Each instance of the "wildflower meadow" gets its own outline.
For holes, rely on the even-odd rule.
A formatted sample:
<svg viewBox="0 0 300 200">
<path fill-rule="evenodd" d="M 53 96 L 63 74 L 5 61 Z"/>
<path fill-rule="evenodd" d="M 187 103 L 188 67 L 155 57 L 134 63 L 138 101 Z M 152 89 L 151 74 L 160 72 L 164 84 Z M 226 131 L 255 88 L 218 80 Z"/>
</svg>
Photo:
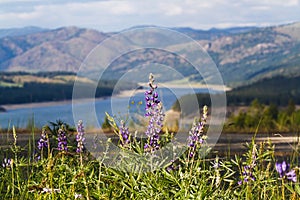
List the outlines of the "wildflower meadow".
<svg viewBox="0 0 300 200">
<path fill-rule="evenodd" d="M 105 143 L 102 143 L 102 152 L 97 156 L 86 147 L 86 138 L 89 133 L 85 131 L 84 120 L 78 122 L 77 126 L 73 127 L 61 121 L 44 126 L 37 139 L 33 130 L 27 145 L 23 146 L 18 145 L 18 134 L 14 127 L 12 131 L 13 143 L 6 147 L 1 147 L 0 162 L 0 199 L 85 199 L 89 200 L 94 199 L 231 199 L 300 199 L 299 168 L 299 150 L 297 145 L 290 148 L 294 156 L 280 157 L 275 157 L 275 145 L 269 140 L 257 143 L 254 135 L 252 141 L 245 144 L 247 150 L 243 155 L 227 156 L 223 157 L 210 153 L 210 148 L 206 139 L 210 137 L 206 133 L 208 125 L 209 107 L 204 106 L 199 117 L 191 124 L 186 143 L 180 150 L 174 150 L 172 146 L 168 146 L 174 138 L 175 133 L 163 128 L 165 117 L 162 102 L 157 91 L 154 76 L 150 73 L 149 80 L 149 88 L 145 92 L 145 112 L 144 116 L 145 124 L 145 137 L 140 139 L 136 137 L 136 133 L 130 131 L 126 120 L 117 120 L 108 114 L 108 120 L 113 131 L 117 136 L 118 140 L 113 140 L 108 137 Z M 112 146 L 117 146 L 120 152 L 116 155 L 107 153 Z M 179 151 L 176 157 L 167 157 Z"/>
</svg>

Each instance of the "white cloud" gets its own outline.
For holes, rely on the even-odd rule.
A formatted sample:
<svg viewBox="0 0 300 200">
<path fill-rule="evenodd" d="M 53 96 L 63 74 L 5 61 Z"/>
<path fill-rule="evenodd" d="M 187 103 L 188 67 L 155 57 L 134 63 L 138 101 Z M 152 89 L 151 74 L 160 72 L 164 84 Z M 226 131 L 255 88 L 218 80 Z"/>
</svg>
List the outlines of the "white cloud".
<svg viewBox="0 0 300 200">
<path fill-rule="evenodd" d="M 256 7 L 265 6 L 270 8 L 279 6 L 282 7 L 286 7 L 299 6 L 299 0 L 242 0 L 238 3 L 240 3 L 240 5 L 245 5 L 252 6 Z"/>
<path fill-rule="evenodd" d="M 130 2 L 122 1 L 96 1 L 87 3 L 82 2 L 78 3 L 75 2 L 67 3 L 63 6 L 71 9 L 71 13 L 75 11 L 79 13 L 82 12 L 89 12 L 90 14 L 94 14 L 98 12 L 100 12 L 104 14 L 113 15 L 123 15 L 132 14 L 136 12 L 136 10 L 134 6 L 135 5 Z"/>
<path fill-rule="evenodd" d="M 0 0 L 0 4 L 7 3 L 20 3 L 33 2 L 37 2 L 40 0 Z"/>
<path fill-rule="evenodd" d="M 76 25 L 81 27 L 96 28 L 107 31 L 120 30 L 133 26 L 146 24 L 163 26 L 167 27 L 182 26 L 191 26 L 195 28 L 199 28 L 224 27 L 242 25 L 251 25 L 274 24 L 289 21 L 300 21 L 300 17 L 299 13 L 300 7 L 298 0 L 212 0 L 208 1 L 182 0 L 168 0 L 162 1 L 158 0 L 144 1 L 135 0 L 125 1 L 95 1 L 91 0 L 87 1 L 81 0 L 74 1 L 68 0 L 48 0 L 44 1 L 32 0 L 0 0 L 0 20 L 1 28 L 8 27 L 34 25 L 52 28 L 62 26 Z"/>
<path fill-rule="evenodd" d="M 297 0 L 260 0 L 262 1 L 257 1 L 258 4 L 270 5 L 285 6 L 294 6 L 299 5 L 299 1 Z"/>
<path fill-rule="evenodd" d="M 253 6 L 249 9 L 260 11 L 267 11 L 271 9 L 271 7 L 262 5 L 258 6 Z"/>
<path fill-rule="evenodd" d="M 183 10 L 181 6 L 177 4 L 172 3 L 168 3 L 164 2 L 165 3 L 161 3 L 160 5 L 162 13 L 163 14 L 168 16 L 172 16 L 179 15 L 183 13 Z"/>
</svg>

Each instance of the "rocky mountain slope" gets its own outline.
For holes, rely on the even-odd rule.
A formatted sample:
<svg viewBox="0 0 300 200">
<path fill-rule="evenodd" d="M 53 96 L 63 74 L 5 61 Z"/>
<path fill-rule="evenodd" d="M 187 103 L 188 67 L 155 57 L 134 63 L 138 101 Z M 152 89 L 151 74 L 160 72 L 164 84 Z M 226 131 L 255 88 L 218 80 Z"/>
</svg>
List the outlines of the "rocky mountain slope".
<svg viewBox="0 0 300 200">
<path fill-rule="evenodd" d="M 225 84 L 232 86 L 240 85 L 280 74 L 284 76 L 292 76 L 300 74 L 300 23 L 294 23 L 279 26 L 258 28 L 251 27 L 224 29 L 213 29 L 205 31 L 188 28 L 172 28 L 191 37 L 202 45 L 212 58 L 216 64 L 223 77 Z M 56 29 L 30 33 L 23 35 L 6 35 L 0 39 L 0 71 L 69 71 L 76 72 L 79 68 L 82 62 L 93 48 L 102 41 L 114 33 L 105 33 L 93 30 L 75 27 L 65 27 Z M 195 76 L 195 72 L 187 62 L 177 56 L 164 51 L 151 49 L 145 49 L 122 56 L 113 62 L 106 74 L 108 79 L 112 73 L 116 79 L 130 69 L 141 64 L 155 62 L 173 67 L 185 76 L 195 81 L 201 81 L 202 77 Z M 172 79 L 181 79 L 175 73 L 168 76 Z M 180 50 L 182 44 L 176 44 L 171 48 L 176 48 Z M 153 38 L 150 37 L 146 39 L 161 40 L 163 38 Z M 190 49 L 188 53 L 192 54 L 194 49 Z M 161 74 L 161 75 L 167 79 L 162 81 L 171 81 Z"/>
</svg>

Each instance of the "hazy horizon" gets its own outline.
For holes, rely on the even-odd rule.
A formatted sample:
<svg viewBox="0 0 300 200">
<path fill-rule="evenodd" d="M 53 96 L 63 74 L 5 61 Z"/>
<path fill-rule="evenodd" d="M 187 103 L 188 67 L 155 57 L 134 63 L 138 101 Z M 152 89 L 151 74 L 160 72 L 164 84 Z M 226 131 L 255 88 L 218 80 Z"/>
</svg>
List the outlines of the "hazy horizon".
<svg viewBox="0 0 300 200">
<path fill-rule="evenodd" d="M 69 26 L 75 26 L 85 28 L 90 28 L 105 32 L 113 32 L 122 30 L 137 26 L 150 25 L 164 27 L 189 27 L 194 29 L 207 30 L 214 28 L 223 29 L 223 28 L 255 26 L 260 27 L 277 25 L 291 23 L 300 21 L 300 17 L 299 12 L 300 8 L 300 4 L 298 0 L 281 0 L 269 1 L 265 0 L 243 1 L 228 0 L 222 1 L 217 0 L 205 1 L 194 1 L 186 0 L 182 1 L 176 0 L 168 0 L 161 2 L 157 0 L 149 1 L 139 1 L 135 0 L 129 1 L 113 1 L 79 0 L 75 2 L 68 0 L 43 0 L 0 0 L 0 29 L 15 28 L 30 26 L 35 26 L 50 29 Z"/>
<path fill-rule="evenodd" d="M 79 28 L 96 30 L 100 32 L 119 32 L 135 28 L 150 27 L 157 27 L 173 29 L 175 29 L 180 28 L 185 29 L 183 28 L 196 30 L 203 31 L 208 31 L 216 29 L 217 30 L 223 30 L 235 28 L 251 28 L 255 27 L 256 28 L 273 27 L 292 24 L 296 23 L 300 23 L 300 21 L 293 21 L 295 22 L 283 23 L 275 24 L 271 25 L 251 26 L 249 25 L 248 27 L 247 25 L 243 26 L 239 26 L 221 27 L 212 27 L 204 29 L 191 27 L 187 26 L 174 26 L 170 27 L 166 26 L 162 26 L 147 24 L 142 24 L 129 27 L 120 30 L 110 31 L 105 31 L 90 27 L 87 27 L 75 25 L 71 25 L 61 26 L 50 28 L 40 26 L 30 25 L 26 25 L 17 27 L 13 27 L 1 28 L 0 26 L 0 30 L 20 29 L 31 28 L 38 28 L 48 30 L 52 30 L 69 27 L 75 27 Z"/>
</svg>

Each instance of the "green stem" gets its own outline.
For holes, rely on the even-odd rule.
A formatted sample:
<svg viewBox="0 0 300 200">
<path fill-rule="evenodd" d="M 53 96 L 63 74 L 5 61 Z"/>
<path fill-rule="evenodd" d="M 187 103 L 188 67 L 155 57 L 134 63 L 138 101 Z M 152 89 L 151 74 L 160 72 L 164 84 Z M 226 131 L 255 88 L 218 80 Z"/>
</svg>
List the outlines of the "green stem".
<svg viewBox="0 0 300 200">
<path fill-rule="evenodd" d="M 99 162 L 99 175 L 98 180 L 97 189 L 100 195 L 100 186 L 101 182 L 102 168 L 102 162 Z"/>
<path fill-rule="evenodd" d="M 16 169 L 15 169 L 17 181 L 18 189 L 21 190 L 20 185 L 19 171 L 18 168 L 17 163 L 18 165 L 18 157 L 17 152 L 18 154 L 17 141 L 17 135 L 15 127 L 13 125 L 13 132 L 14 142 L 13 146 L 14 158 L 15 158 L 14 162 L 16 166 Z"/>
<path fill-rule="evenodd" d="M 251 184 L 250 186 L 248 182 L 246 188 L 247 191 L 246 192 L 246 199 L 248 200 L 252 200 L 253 199 L 252 196 L 252 191 Z"/>
<path fill-rule="evenodd" d="M 285 191 L 284 178 L 282 178 L 281 192 L 282 194 L 282 200 L 285 200 Z"/>
<path fill-rule="evenodd" d="M 53 200 L 55 199 L 54 193 L 53 180 L 53 173 L 51 169 L 50 176 L 50 182 L 51 192 L 52 190 L 51 195 Z"/>
<path fill-rule="evenodd" d="M 80 164 L 81 170 L 83 174 L 85 188 L 86 192 L 87 200 L 90 200 L 90 198 L 88 186 L 87 181 L 84 170 L 83 163 L 83 159 L 81 151 L 80 154 Z"/>
<path fill-rule="evenodd" d="M 52 169 L 53 163 L 54 161 L 52 157 L 52 153 L 49 154 L 49 150 L 50 146 L 49 148 L 50 145 L 48 145 L 48 157 L 49 155 L 48 159 L 47 170 L 49 173 L 50 185 L 51 191 L 54 191 L 53 182 L 53 173 Z M 52 192 L 51 195 L 52 199 L 55 199 L 54 192 Z"/>
<path fill-rule="evenodd" d="M 15 188 L 14 181 L 14 171 L 13 162 L 14 162 L 12 159 L 11 163 L 11 167 L 12 171 L 11 169 L 12 173 L 12 191 L 11 189 L 12 193 L 12 199 L 14 199 L 14 186 Z"/>
</svg>

